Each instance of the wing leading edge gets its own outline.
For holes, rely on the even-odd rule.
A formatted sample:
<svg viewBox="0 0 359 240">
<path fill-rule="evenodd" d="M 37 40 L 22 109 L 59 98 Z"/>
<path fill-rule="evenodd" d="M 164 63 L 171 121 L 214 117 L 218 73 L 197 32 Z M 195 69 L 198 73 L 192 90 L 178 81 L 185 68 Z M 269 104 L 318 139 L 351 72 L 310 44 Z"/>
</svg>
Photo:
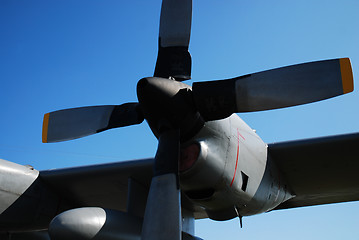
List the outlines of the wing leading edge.
<svg viewBox="0 0 359 240">
<path fill-rule="evenodd" d="M 268 148 L 269 155 L 285 176 L 290 188 L 296 196 L 280 205 L 275 209 L 285 209 L 299 207 L 359 200 L 359 133 L 349 134 L 302 140 L 270 144 Z"/>
</svg>

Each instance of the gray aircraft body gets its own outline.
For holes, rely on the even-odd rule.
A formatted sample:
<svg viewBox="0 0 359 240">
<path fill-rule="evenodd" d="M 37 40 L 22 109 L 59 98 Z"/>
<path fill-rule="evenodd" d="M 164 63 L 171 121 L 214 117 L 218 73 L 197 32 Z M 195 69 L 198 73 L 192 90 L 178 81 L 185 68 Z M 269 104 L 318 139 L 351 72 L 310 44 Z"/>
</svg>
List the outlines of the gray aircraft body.
<svg viewBox="0 0 359 240">
<path fill-rule="evenodd" d="M 148 239 L 200 239 L 194 235 L 195 219 L 209 218 L 216 220 L 228 220 L 239 216 L 241 223 L 243 217 L 275 210 L 359 200 L 359 165 L 357 149 L 359 142 L 359 133 L 267 144 L 235 113 L 260 111 L 287 107 L 319 101 L 352 92 L 354 87 L 350 59 L 343 58 L 293 65 L 224 80 L 196 82 L 191 86 L 184 83 L 191 77 L 191 58 L 188 49 L 191 27 L 192 0 L 163 0 L 160 23 L 158 56 L 154 76 L 141 79 L 137 85 L 138 102 L 115 105 L 92 106 L 61 110 L 45 114 L 43 126 L 43 143 L 56 142 L 74 139 L 116 128 L 139 124 L 145 120 L 158 140 L 158 149 L 154 158 L 71 168 L 42 171 L 0 159 L 0 239 Z"/>
</svg>

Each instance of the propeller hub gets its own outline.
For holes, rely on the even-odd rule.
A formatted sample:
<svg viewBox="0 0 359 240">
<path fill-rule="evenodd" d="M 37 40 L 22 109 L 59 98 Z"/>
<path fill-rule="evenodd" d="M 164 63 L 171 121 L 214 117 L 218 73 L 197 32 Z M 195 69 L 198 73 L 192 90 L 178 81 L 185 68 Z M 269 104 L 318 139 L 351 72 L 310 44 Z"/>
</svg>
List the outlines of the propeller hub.
<svg viewBox="0 0 359 240">
<path fill-rule="evenodd" d="M 153 77 L 144 78 L 139 81 L 137 85 L 137 94 L 144 116 L 156 137 L 159 137 L 160 134 L 169 127 L 172 128 L 180 129 L 181 133 L 181 139 L 182 141 L 190 138 L 198 132 L 203 127 L 204 123 L 199 114 L 196 110 L 193 103 L 191 87 L 187 84 L 170 79 Z"/>
</svg>

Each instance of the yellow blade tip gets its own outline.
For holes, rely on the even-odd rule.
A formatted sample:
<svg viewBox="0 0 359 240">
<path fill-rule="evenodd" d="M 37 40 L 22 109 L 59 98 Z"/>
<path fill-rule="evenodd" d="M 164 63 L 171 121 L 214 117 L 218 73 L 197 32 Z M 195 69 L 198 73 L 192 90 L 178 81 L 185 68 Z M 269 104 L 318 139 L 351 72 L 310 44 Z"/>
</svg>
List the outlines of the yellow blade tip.
<svg viewBox="0 0 359 240">
<path fill-rule="evenodd" d="M 43 143 L 47 143 L 47 139 L 48 129 L 49 119 L 50 113 L 46 113 L 44 116 L 43 122 L 42 135 L 42 141 Z"/>
<path fill-rule="evenodd" d="M 340 61 L 340 67 L 342 79 L 343 93 L 344 94 L 348 93 L 353 91 L 354 87 L 352 70 L 350 60 L 349 58 L 341 58 Z"/>
</svg>

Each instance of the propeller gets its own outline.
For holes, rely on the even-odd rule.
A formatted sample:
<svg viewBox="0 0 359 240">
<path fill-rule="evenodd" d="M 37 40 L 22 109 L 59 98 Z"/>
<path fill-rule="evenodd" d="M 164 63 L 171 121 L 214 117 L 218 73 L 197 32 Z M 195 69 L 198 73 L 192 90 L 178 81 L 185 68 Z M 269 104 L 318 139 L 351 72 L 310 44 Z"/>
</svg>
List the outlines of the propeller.
<svg viewBox="0 0 359 240">
<path fill-rule="evenodd" d="M 182 82 L 191 78 L 191 57 L 188 50 L 191 28 L 192 0 L 163 0 L 162 4 L 158 44 L 158 53 L 154 77 L 144 78 L 138 82 L 137 89 L 138 103 L 127 103 L 120 105 L 95 106 L 67 109 L 45 114 L 43 128 L 43 142 L 58 142 L 82 137 L 104 131 L 109 129 L 139 124 L 145 119 L 159 141 L 154 166 L 154 176 L 152 180 L 147 201 L 143 225 L 142 238 L 148 240 L 161 239 L 181 239 L 181 208 L 178 169 L 181 143 L 193 137 L 204 126 L 204 121 L 208 121 L 226 118 L 234 113 L 259 111 L 294 106 L 322 100 L 344 94 L 353 91 L 353 77 L 349 58 L 344 58 L 313 62 L 274 69 L 225 80 L 195 82 L 192 87 Z"/>
<path fill-rule="evenodd" d="M 192 0 L 184 0 L 180 1 L 176 0 L 164 0 L 162 3 L 158 44 L 159 44 L 157 60 L 154 75 L 156 77 L 160 77 L 167 78 L 172 77 L 179 81 L 187 80 L 191 78 L 191 57 L 188 50 L 191 29 L 192 7 Z"/>
<path fill-rule="evenodd" d="M 177 240 L 181 240 L 181 224 L 182 220 L 181 215 L 180 193 L 178 171 L 178 166 L 180 147 L 180 133 L 178 129 L 174 129 L 168 128 L 163 132 L 159 138 L 159 142 L 157 152 L 155 157 L 154 176 L 152 179 L 147 201 L 142 231 L 142 235 L 141 239 L 146 240 L 153 240 L 157 239 L 162 240 L 172 239 Z"/>
<path fill-rule="evenodd" d="M 178 169 L 180 150 L 180 143 L 181 137 L 180 124 L 176 124 L 172 119 L 178 119 L 178 111 L 174 111 L 169 118 L 163 112 L 171 112 L 166 100 L 178 94 L 177 89 L 184 89 L 187 87 L 176 84 L 170 80 L 172 84 L 166 81 L 157 81 L 158 85 L 152 88 L 153 84 L 145 79 L 141 79 L 137 85 L 138 99 L 144 106 L 144 114 L 154 133 L 158 136 L 159 140 L 157 152 L 155 157 L 154 176 L 152 179 L 146 206 L 142 232 L 142 239 L 147 240 L 165 240 L 169 239 L 180 240 L 182 235 L 182 223 Z M 160 22 L 158 55 L 154 75 L 156 77 L 169 78 L 181 81 L 191 78 L 191 57 L 188 51 L 191 27 L 192 7 L 192 0 L 163 0 L 162 2 Z M 187 118 L 186 122 L 192 118 Z M 175 110 L 181 109 L 181 106 Z"/>
<path fill-rule="evenodd" d="M 144 119 L 138 103 L 127 103 L 120 105 L 116 105 L 94 106 L 74 108 L 56 111 L 45 114 L 43 122 L 43 128 L 42 139 L 43 143 L 57 142 L 75 139 L 97 133 L 114 128 L 127 126 L 142 123 Z"/>
<path fill-rule="evenodd" d="M 208 121 L 226 118 L 234 113 L 249 112 L 267 110 L 293 106 L 309 103 L 326 99 L 351 92 L 353 89 L 353 78 L 351 66 L 349 58 L 336 59 L 299 64 L 270 70 L 247 75 L 231 79 L 225 80 L 202 82 L 195 82 L 193 85 L 193 96 L 195 104 L 204 119 Z"/>
</svg>

